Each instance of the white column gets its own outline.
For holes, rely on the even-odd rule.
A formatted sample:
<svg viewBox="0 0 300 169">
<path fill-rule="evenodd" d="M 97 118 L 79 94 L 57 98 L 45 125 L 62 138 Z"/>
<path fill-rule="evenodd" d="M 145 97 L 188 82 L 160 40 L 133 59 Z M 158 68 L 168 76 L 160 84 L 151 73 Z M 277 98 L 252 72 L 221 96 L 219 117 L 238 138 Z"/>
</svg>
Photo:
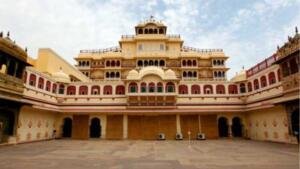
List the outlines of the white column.
<svg viewBox="0 0 300 169">
<path fill-rule="evenodd" d="M 180 115 L 178 114 L 176 114 L 176 129 L 177 133 L 181 133 L 181 129 L 180 120 Z"/>
<path fill-rule="evenodd" d="M 124 114 L 123 117 L 123 139 L 127 139 L 128 137 L 128 116 Z"/>
</svg>

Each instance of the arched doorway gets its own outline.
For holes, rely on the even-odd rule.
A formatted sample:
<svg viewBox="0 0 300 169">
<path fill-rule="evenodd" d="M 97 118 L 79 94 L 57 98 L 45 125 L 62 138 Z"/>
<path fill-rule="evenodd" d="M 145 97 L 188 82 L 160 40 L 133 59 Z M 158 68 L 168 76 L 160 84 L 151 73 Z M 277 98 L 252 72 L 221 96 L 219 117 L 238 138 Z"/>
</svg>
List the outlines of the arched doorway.
<svg viewBox="0 0 300 169">
<path fill-rule="evenodd" d="M 292 134 L 297 137 L 298 143 L 299 141 L 299 109 L 297 109 L 293 111 L 291 115 L 291 122 Z"/>
<path fill-rule="evenodd" d="M 241 119 L 238 117 L 234 117 L 232 120 L 232 136 L 235 137 L 242 137 L 242 128 Z"/>
<path fill-rule="evenodd" d="M 224 117 L 220 117 L 218 120 L 218 125 L 219 137 L 228 137 L 228 120 Z"/>
<path fill-rule="evenodd" d="M 101 126 L 100 119 L 98 118 L 94 118 L 91 120 L 90 131 L 90 138 L 100 138 L 101 134 Z"/>
<path fill-rule="evenodd" d="M 2 142 L 6 142 L 9 136 L 12 136 L 14 133 L 14 129 L 15 117 L 13 112 L 8 111 L 4 110 L 0 110 L 0 143 Z"/>
<path fill-rule="evenodd" d="M 63 130 L 63 135 L 61 136 L 66 137 L 71 137 L 72 135 L 72 119 L 68 117 L 64 119 Z"/>
</svg>

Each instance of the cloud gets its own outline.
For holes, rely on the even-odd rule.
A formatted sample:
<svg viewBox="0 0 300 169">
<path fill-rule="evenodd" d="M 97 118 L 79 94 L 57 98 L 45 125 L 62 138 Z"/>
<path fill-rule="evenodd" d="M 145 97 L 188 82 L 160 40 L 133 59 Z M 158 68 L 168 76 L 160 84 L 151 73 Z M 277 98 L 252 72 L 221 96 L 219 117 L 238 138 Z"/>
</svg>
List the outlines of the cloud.
<svg viewBox="0 0 300 169">
<path fill-rule="evenodd" d="M 300 26 L 299 8 L 300 4 L 299 0 L 281 0 L 247 1 L 242 4 L 237 4 L 226 1 L 213 1 L 197 0 L 193 1 L 183 0 L 151 0 L 147 1 L 139 0 L 128 0 L 124 1 L 116 0 L 105 0 L 101 1 L 91 0 L 47 0 L 43 1 L 37 0 L 1 0 L 0 11 L 0 31 L 6 31 L 10 30 L 12 38 L 23 47 L 27 46 L 31 56 L 36 57 L 38 48 L 44 47 L 48 47 L 52 48 L 63 57 L 70 62 L 74 64 L 73 58 L 76 57 L 81 49 L 93 49 L 104 48 L 118 45 L 118 41 L 122 34 L 134 34 L 134 26 L 140 21 L 153 14 L 159 20 L 163 20 L 168 27 L 168 33 L 175 34 L 181 34 L 186 45 L 199 48 L 223 48 L 226 54 L 230 57 L 228 61 L 227 66 L 231 68 L 229 72 L 229 77 L 233 76 L 234 72 L 239 71 L 243 65 L 248 68 L 258 62 L 271 55 L 276 49 L 277 44 L 282 44 L 286 41 L 287 35 L 293 35 L 294 28 L 296 25 Z"/>
</svg>

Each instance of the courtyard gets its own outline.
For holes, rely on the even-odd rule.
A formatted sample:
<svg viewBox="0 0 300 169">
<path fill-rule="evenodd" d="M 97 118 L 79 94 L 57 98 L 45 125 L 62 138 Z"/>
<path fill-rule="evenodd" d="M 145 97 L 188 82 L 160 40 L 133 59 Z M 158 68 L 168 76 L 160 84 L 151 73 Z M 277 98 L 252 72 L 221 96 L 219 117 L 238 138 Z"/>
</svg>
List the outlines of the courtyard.
<svg viewBox="0 0 300 169">
<path fill-rule="evenodd" d="M 241 169 L 296 169 L 300 167 L 298 162 L 299 154 L 298 145 L 285 144 L 244 140 L 224 140 L 221 139 L 217 140 L 195 141 L 190 142 L 186 141 L 123 141 L 95 140 L 84 141 L 74 140 L 56 140 L 9 146 L 0 146 L 0 169 L 11 169 L 15 168 L 30 169 L 57 169 L 61 168 L 68 169 L 91 168 L 118 169 L 146 169 L 150 168 L 161 169 L 181 169 L 185 168 L 194 169 Z"/>
</svg>

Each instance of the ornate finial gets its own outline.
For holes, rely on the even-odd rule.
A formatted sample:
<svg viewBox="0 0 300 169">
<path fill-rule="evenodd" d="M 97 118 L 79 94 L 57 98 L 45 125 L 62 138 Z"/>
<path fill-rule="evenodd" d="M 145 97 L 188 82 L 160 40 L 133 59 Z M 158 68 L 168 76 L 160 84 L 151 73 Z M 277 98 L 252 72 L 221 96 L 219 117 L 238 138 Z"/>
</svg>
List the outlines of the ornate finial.
<svg viewBox="0 0 300 169">
<path fill-rule="evenodd" d="M 10 32 L 8 30 L 7 35 L 8 39 L 10 36 Z"/>
<path fill-rule="evenodd" d="M 25 49 L 26 54 L 28 50 L 26 46 Z"/>
<path fill-rule="evenodd" d="M 14 39 L 13 43 L 16 44 L 16 41 Z"/>
<path fill-rule="evenodd" d="M 0 32 L 0 37 L 3 37 L 3 32 Z"/>
<path fill-rule="evenodd" d="M 242 69 L 243 71 L 245 68 L 243 64 Z"/>
<path fill-rule="evenodd" d="M 58 68 L 61 70 L 59 71 L 62 71 L 62 67 Z"/>
<path fill-rule="evenodd" d="M 154 19 L 154 16 L 152 15 L 150 15 L 150 19 Z"/>
<path fill-rule="evenodd" d="M 281 49 L 280 48 L 278 44 L 277 46 L 277 50 Z"/>
<path fill-rule="evenodd" d="M 295 33 L 298 34 L 298 29 L 296 25 L 295 29 Z"/>
</svg>

